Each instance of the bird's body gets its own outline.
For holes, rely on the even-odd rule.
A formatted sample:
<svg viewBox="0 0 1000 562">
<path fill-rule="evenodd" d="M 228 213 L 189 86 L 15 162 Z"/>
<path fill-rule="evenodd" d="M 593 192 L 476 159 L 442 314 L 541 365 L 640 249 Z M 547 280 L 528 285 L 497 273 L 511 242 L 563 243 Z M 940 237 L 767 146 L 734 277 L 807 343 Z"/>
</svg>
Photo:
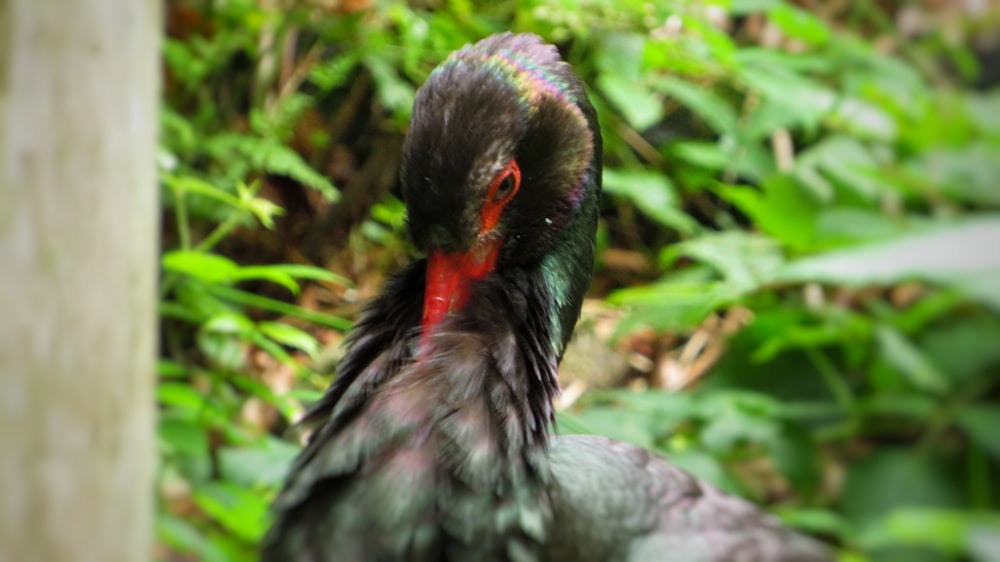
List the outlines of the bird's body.
<svg viewBox="0 0 1000 562">
<path fill-rule="evenodd" d="M 637 447 L 592 436 L 550 437 L 558 362 L 576 320 L 592 267 L 601 173 L 601 141 L 594 112 L 579 80 L 551 47 L 532 35 L 502 34 L 455 52 L 419 91 L 404 150 L 403 193 L 408 208 L 410 237 L 427 255 L 392 278 L 353 330 L 335 382 L 307 418 L 319 427 L 293 467 L 275 506 L 277 518 L 264 544 L 265 562 L 532 560 L 828 560 L 825 548 L 784 528 L 745 501 L 726 496 Z"/>
<path fill-rule="evenodd" d="M 516 347 L 548 343 L 511 340 L 511 323 L 529 322 L 526 298 L 498 280 L 478 285 L 470 299 L 488 299 L 499 308 L 469 307 L 447 319 L 421 359 L 411 357 L 420 344 L 421 302 L 411 297 L 422 292 L 425 264 L 419 261 L 394 279 L 362 320 L 337 382 L 317 409 L 327 420 L 300 457 L 276 506 L 282 515 L 273 534 L 265 560 L 323 561 L 336 560 L 517 560 L 516 549 L 531 550 L 544 539 L 543 525 L 552 517 L 543 493 L 544 444 L 549 404 L 525 404 L 523 397 L 534 390 L 518 371 L 525 367 Z M 529 281 L 522 284 L 528 290 L 542 286 Z"/>
</svg>

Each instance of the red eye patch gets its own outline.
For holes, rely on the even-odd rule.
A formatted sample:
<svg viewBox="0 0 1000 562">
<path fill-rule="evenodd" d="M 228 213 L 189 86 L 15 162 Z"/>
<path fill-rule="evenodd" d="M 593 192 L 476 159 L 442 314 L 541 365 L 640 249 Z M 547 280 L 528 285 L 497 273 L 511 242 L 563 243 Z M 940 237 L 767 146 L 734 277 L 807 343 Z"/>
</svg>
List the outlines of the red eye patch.
<svg viewBox="0 0 1000 562">
<path fill-rule="evenodd" d="M 511 160 L 495 178 L 488 189 L 485 201 L 481 210 L 480 233 L 483 234 L 495 228 L 505 207 L 513 198 L 520 187 L 521 175 L 519 167 L 515 160 Z"/>
</svg>

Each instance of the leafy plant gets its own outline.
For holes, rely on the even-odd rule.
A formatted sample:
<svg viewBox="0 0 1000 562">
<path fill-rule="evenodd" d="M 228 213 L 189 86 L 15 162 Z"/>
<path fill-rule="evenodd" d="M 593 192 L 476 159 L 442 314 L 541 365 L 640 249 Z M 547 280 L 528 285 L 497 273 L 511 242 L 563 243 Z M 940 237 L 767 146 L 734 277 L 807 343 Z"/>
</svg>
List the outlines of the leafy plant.
<svg viewBox="0 0 1000 562">
<path fill-rule="evenodd" d="M 261 252 L 266 238 L 297 246 L 293 225 L 314 221 L 322 209 L 349 207 L 372 182 L 350 183 L 386 140 L 401 137 L 417 86 L 448 52 L 496 30 L 533 31 L 556 43 L 587 82 L 605 133 L 606 196 L 599 247 L 641 263 L 625 276 L 606 258 L 595 276 L 606 300 L 629 311 L 615 331 L 620 335 L 652 327 L 653 368 L 681 370 L 686 388 L 592 391 L 559 415 L 562 431 L 601 433 L 650 447 L 724 488 L 768 505 L 790 523 L 831 539 L 849 560 L 997 560 L 999 467 L 1000 381 L 1000 264 L 993 246 L 999 237 L 1000 92 L 970 86 L 979 74 L 976 54 L 953 37 L 975 35 L 1000 21 L 995 10 L 910 40 L 896 29 L 893 10 L 868 1 L 808 11 L 821 3 L 749 0 L 605 3 L 588 0 L 477 2 L 294 3 L 285 10 L 249 1 L 172 3 L 164 52 L 167 73 L 160 165 L 165 217 L 161 303 L 159 536 L 164 552 L 222 561 L 250 560 L 266 524 L 266 507 L 297 447 L 278 437 L 325 385 L 336 342 L 368 286 L 367 272 L 386 269 L 404 254 L 402 204 L 383 192 L 344 228 L 354 231 L 330 260 L 339 276 L 289 253 Z M 313 215 L 297 211 L 275 177 L 295 185 Z M 697 355 L 712 368 L 693 369 L 688 360 L 708 336 L 716 355 Z M 711 328 L 722 320 L 745 316 L 749 323 L 724 335 Z M 315 287 L 338 292 L 337 305 L 316 306 Z"/>
</svg>

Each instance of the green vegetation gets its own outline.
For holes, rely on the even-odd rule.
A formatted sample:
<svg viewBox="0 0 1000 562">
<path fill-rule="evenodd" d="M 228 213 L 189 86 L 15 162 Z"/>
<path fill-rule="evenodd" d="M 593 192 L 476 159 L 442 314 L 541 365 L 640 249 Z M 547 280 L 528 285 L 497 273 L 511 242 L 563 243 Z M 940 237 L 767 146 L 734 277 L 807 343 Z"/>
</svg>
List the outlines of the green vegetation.
<svg viewBox="0 0 1000 562">
<path fill-rule="evenodd" d="M 261 1 L 170 2 L 160 174 L 165 213 L 161 300 L 158 558 L 179 554 L 202 561 L 249 561 L 267 524 L 266 508 L 297 448 L 287 427 L 328 384 L 337 341 L 379 276 L 405 259 L 401 205 L 378 179 L 380 168 L 392 168 L 416 87 L 448 52 L 495 31 L 532 31 L 556 43 L 589 84 L 606 138 L 605 203 L 601 250 L 626 250 L 643 265 L 628 275 L 604 261 L 596 273 L 597 296 L 628 311 L 615 330 L 620 335 L 654 327 L 661 350 L 654 363 L 692 372 L 680 351 L 707 334 L 722 354 L 705 373 L 680 381 L 685 391 L 613 389 L 589 392 L 560 414 L 561 431 L 602 433 L 656 449 L 703 478 L 767 505 L 788 522 L 840 544 L 844 560 L 1000 560 L 1000 214 L 1000 89 L 974 88 L 984 73 L 967 39 L 1000 28 L 1000 12 L 956 16 L 912 39 L 896 28 L 897 13 L 863 0 L 815 13 L 781 0 L 735 0 L 663 2 L 562 0 L 302 3 L 281 11 Z M 360 217 L 338 210 L 360 205 Z"/>
</svg>

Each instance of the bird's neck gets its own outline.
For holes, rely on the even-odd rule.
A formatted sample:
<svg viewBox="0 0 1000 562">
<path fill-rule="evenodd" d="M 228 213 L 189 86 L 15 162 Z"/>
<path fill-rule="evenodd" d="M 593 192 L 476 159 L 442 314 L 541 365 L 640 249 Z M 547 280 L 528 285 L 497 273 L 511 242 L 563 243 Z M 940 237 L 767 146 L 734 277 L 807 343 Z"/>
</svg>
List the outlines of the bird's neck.
<svg viewBox="0 0 1000 562">
<path fill-rule="evenodd" d="M 422 297 L 426 283 L 426 260 L 415 262 L 388 280 L 379 296 L 368 306 L 346 341 L 347 353 L 338 367 L 338 376 L 322 400 L 306 414 L 305 424 L 326 426 L 323 433 L 339 433 L 380 403 L 378 396 L 408 388 L 418 388 L 427 424 L 437 423 L 434 418 L 456 411 L 466 412 L 480 426 L 498 436 L 496 453 L 516 456 L 519 448 L 544 448 L 554 416 L 552 403 L 558 393 L 557 370 L 563 351 L 573 331 L 592 272 L 598 208 L 598 188 L 589 185 L 573 217 L 554 240 L 548 252 L 538 262 L 499 268 L 471 286 L 466 306 L 444 319 L 431 339 L 431 349 L 420 350 L 434 361 L 416 360 L 421 346 Z M 599 178 L 600 167 L 593 167 L 586 182 Z"/>
<path fill-rule="evenodd" d="M 542 259 L 537 267 L 542 282 L 548 287 L 549 302 L 536 304 L 549 310 L 553 346 L 558 350 L 558 362 L 573 333 L 587 289 L 591 280 L 594 261 L 594 242 L 598 219 L 598 202 L 599 188 L 590 184 L 581 200 L 578 209 L 568 226 L 554 242 L 552 248 Z M 584 182 L 593 182 L 600 174 L 600 168 L 592 168 Z"/>
<path fill-rule="evenodd" d="M 462 419 L 467 428 L 480 428 L 480 436 L 455 443 L 472 449 L 489 431 L 501 439 L 488 439 L 497 455 L 517 454 L 520 448 L 544 447 L 553 416 L 552 402 L 558 393 L 557 366 L 583 298 L 561 285 L 579 252 L 566 250 L 554 254 L 554 258 L 526 267 L 501 268 L 472 285 L 466 306 L 446 317 L 429 336 L 422 335 L 422 300 L 414 297 L 425 292 L 426 260 L 417 261 L 391 278 L 376 299 L 369 304 L 345 342 L 347 353 L 339 364 L 337 376 L 327 393 L 302 419 L 307 426 L 324 426 L 321 432 L 332 434 L 347 430 L 355 421 L 386 405 L 385 396 L 404 394 L 414 397 L 407 415 L 416 414 L 430 427 L 447 427 L 449 422 L 440 423 L 440 417 Z"/>
<path fill-rule="evenodd" d="M 486 439 L 496 445 L 494 452 L 505 460 L 517 457 L 525 450 L 544 447 L 548 439 L 549 426 L 554 418 L 552 402 L 558 393 L 557 369 L 563 346 L 561 309 L 550 278 L 552 268 L 539 267 L 507 268 L 483 279 L 472 288 L 468 305 L 447 318 L 430 337 L 431 349 L 423 348 L 416 362 L 421 367 L 400 375 L 422 379 L 437 395 L 437 402 L 450 410 L 465 412 L 461 417 L 469 427 L 477 424 L 485 434 L 467 444 L 473 448 L 479 440 Z M 563 305 L 580 307 L 564 294 Z"/>
</svg>

